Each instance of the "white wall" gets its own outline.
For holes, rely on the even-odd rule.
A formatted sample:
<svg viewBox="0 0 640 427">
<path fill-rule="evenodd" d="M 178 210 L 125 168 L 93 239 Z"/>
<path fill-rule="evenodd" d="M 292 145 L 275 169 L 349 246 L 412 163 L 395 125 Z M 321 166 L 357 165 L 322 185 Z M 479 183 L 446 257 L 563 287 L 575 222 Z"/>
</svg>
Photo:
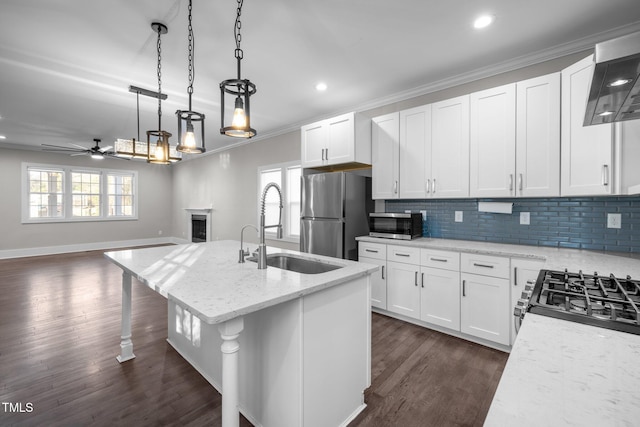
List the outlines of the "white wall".
<svg viewBox="0 0 640 427">
<path fill-rule="evenodd" d="M 280 136 L 254 142 L 221 152 L 203 155 L 188 161 L 173 165 L 173 184 L 174 190 L 173 201 L 173 231 L 175 237 L 188 240 L 187 232 L 188 216 L 184 208 L 212 208 L 212 240 L 239 240 L 242 226 L 246 224 L 257 224 L 258 195 L 257 180 L 258 167 L 278 163 L 300 160 L 300 132 L 296 131 Z M 298 249 L 298 245 L 274 240 L 268 242 L 269 245 L 291 249 Z M 251 229 L 246 229 L 245 240 L 249 242 L 258 242 L 257 234 Z"/>
<path fill-rule="evenodd" d="M 172 171 L 170 167 L 147 164 L 143 162 L 108 159 L 97 161 L 85 156 L 71 156 L 62 154 L 0 148 L 0 210 L 0 258 L 4 255 L 13 256 L 56 252 L 55 247 L 68 247 L 64 251 L 80 248 L 92 248 L 104 242 L 122 242 L 143 241 L 172 236 L 171 208 L 172 186 Z M 58 165 L 82 166 L 99 168 L 138 170 L 138 220 L 120 221 L 27 224 L 21 224 L 21 175 L 23 162 Z M 161 229 L 163 234 L 159 235 Z"/>
</svg>

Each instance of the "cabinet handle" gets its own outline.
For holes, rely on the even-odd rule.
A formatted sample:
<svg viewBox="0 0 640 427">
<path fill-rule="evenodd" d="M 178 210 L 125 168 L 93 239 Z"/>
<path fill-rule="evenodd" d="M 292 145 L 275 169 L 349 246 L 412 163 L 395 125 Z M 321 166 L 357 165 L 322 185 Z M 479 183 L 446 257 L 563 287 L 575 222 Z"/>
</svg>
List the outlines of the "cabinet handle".
<svg viewBox="0 0 640 427">
<path fill-rule="evenodd" d="M 513 174 L 509 174 L 509 191 L 513 191 Z"/>
<path fill-rule="evenodd" d="M 327 162 L 329 160 L 328 149 L 328 148 L 325 149 L 326 158 Z"/>
<path fill-rule="evenodd" d="M 518 179 L 518 183 L 519 191 L 523 191 L 523 175 L 524 174 L 520 173 Z"/>
<path fill-rule="evenodd" d="M 393 192 L 395 194 L 397 194 L 398 190 L 398 181 L 394 181 Z"/>
<path fill-rule="evenodd" d="M 374 253 L 378 253 L 378 250 L 368 249 L 368 248 L 364 250 L 367 252 Z"/>
<path fill-rule="evenodd" d="M 321 156 L 323 162 L 325 159 L 325 149 L 322 149 L 321 152 Z"/>
<path fill-rule="evenodd" d="M 604 186 L 608 186 L 609 184 L 609 170 L 608 172 L 609 166 L 605 164 L 604 166 L 603 164 L 603 170 L 602 183 Z"/>
<path fill-rule="evenodd" d="M 436 191 L 436 180 L 434 177 L 433 182 L 432 193 L 434 193 L 435 195 Z"/>
<path fill-rule="evenodd" d="M 463 297 L 467 296 L 466 295 L 466 280 L 463 280 L 462 283 L 462 289 Z"/>
<path fill-rule="evenodd" d="M 385 277 L 385 267 L 383 264 L 381 271 L 382 272 L 381 276 L 383 277 L 381 277 L 384 281 Z"/>
<path fill-rule="evenodd" d="M 415 286 L 418 286 L 418 273 L 416 270 L 415 275 L 415 279 L 414 277 L 415 282 Z"/>
<path fill-rule="evenodd" d="M 448 262 L 448 260 L 447 259 L 435 258 L 431 257 L 429 258 L 431 261 L 444 262 Z"/>
<path fill-rule="evenodd" d="M 410 254 L 400 253 L 395 253 L 396 256 L 409 257 L 410 257 Z"/>
<path fill-rule="evenodd" d="M 514 286 L 518 287 L 517 271 L 517 267 L 514 267 Z"/>
<path fill-rule="evenodd" d="M 424 273 L 425 272 L 421 273 L 421 287 L 424 288 Z"/>
<path fill-rule="evenodd" d="M 481 264 L 477 263 L 473 263 L 473 265 L 477 267 L 490 268 L 494 268 L 494 266 L 493 265 Z"/>
<path fill-rule="evenodd" d="M 430 193 L 430 189 L 431 181 L 430 179 L 427 179 L 426 184 L 426 193 L 428 194 Z"/>
</svg>

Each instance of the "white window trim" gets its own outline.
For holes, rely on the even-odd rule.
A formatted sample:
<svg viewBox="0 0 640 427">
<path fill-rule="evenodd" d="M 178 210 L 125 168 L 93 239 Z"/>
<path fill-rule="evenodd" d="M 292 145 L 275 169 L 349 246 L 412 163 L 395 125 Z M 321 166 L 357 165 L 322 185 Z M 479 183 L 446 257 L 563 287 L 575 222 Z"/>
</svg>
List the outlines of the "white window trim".
<svg viewBox="0 0 640 427">
<path fill-rule="evenodd" d="M 281 169 L 281 181 L 283 184 L 281 188 L 283 200 L 282 220 L 283 228 L 283 239 L 276 239 L 276 231 L 273 229 L 269 229 L 265 230 L 265 239 L 276 240 L 291 243 L 299 243 L 300 239 L 299 235 L 297 236 L 292 236 L 287 226 L 288 222 L 288 201 L 286 197 L 288 188 L 287 185 L 286 172 L 289 168 L 296 167 L 302 167 L 300 161 L 290 161 L 292 162 L 287 162 L 268 165 L 258 167 L 257 180 L 258 195 L 257 198 L 257 218 L 256 225 L 260 223 L 261 198 L 263 189 L 261 185 L 261 176 L 262 172 L 277 169 Z"/>
<path fill-rule="evenodd" d="M 138 172 L 133 170 L 128 170 L 101 168 L 82 167 L 47 164 L 31 163 L 23 162 L 21 170 L 21 223 L 29 223 L 33 224 L 42 223 L 90 222 L 117 221 L 138 220 Z M 59 170 L 63 173 L 64 191 L 63 200 L 64 212 L 64 216 L 60 217 L 32 218 L 29 217 L 29 185 L 28 172 L 29 168 L 35 168 L 55 170 Z M 101 173 L 101 208 L 99 217 L 72 217 L 72 192 L 71 173 L 76 172 Z M 107 175 L 133 175 L 133 213 L 129 216 L 108 216 L 108 188 Z"/>
</svg>

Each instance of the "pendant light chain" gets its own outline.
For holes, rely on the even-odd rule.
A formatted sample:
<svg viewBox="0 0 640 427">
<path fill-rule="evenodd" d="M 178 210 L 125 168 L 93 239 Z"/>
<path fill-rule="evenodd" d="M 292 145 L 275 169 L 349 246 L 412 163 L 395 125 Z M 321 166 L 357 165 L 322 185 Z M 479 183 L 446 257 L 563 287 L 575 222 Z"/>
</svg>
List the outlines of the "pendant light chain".
<svg viewBox="0 0 640 427">
<path fill-rule="evenodd" d="M 158 56 L 157 68 L 158 86 L 158 130 L 160 131 L 162 130 L 161 125 L 161 118 L 162 114 L 161 105 L 161 75 L 161 29 L 159 26 L 158 29 L 157 50 Z"/>
<path fill-rule="evenodd" d="M 195 73 L 193 64 L 194 60 L 194 46 L 195 42 L 194 38 L 192 22 L 192 0 L 189 0 L 188 11 L 188 72 L 188 76 L 189 84 L 187 89 L 189 96 L 189 110 L 191 110 L 191 95 L 193 92 L 194 75 Z"/>
<path fill-rule="evenodd" d="M 236 44 L 235 54 L 235 58 L 239 61 L 237 62 L 238 74 L 238 79 L 242 78 L 241 77 L 240 68 L 240 62 L 243 58 L 243 52 L 241 48 L 241 42 L 242 38 L 241 33 L 241 29 L 242 25 L 241 20 L 241 13 L 243 4 L 243 0 L 237 0 L 238 5 L 237 8 L 237 15 L 234 28 L 234 33 Z"/>
</svg>

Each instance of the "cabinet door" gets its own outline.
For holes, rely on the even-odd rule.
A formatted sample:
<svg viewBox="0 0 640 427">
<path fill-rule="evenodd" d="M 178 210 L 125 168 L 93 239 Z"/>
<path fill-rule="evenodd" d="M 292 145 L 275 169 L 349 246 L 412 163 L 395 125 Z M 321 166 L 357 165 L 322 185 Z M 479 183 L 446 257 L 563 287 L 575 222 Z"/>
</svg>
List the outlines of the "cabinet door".
<svg viewBox="0 0 640 427">
<path fill-rule="evenodd" d="M 586 105 L 593 67 L 593 54 L 583 60 L 567 68 L 562 71 L 561 166 L 561 196 L 588 195 L 602 195 L 611 194 L 612 154 L 612 124 L 604 124 L 589 126 L 583 126 Z"/>
<path fill-rule="evenodd" d="M 343 115 L 332 118 L 325 121 L 325 125 L 327 129 L 327 142 L 325 155 L 326 163 L 332 165 L 354 161 L 355 128 L 354 113 L 348 113 Z"/>
<path fill-rule="evenodd" d="M 470 196 L 475 197 L 507 197 L 515 195 L 516 120 L 515 113 L 516 101 L 515 84 L 510 84 L 470 94 Z"/>
<path fill-rule="evenodd" d="M 516 106 L 517 117 L 516 124 L 516 184 L 517 196 L 532 197 L 557 197 L 560 193 L 560 72 L 517 83 Z"/>
<path fill-rule="evenodd" d="M 387 261 L 373 258 L 360 257 L 359 261 L 370 264 L 379 265 L 380 267 L 379 271 L 375 273 L 371 276 L 371 306 L 386 310 L 387 306 L 386 262 Z"/>
<path fill-rule="evenodd" d="M 420 267 L 416 265 L 387 261 L 387 310 L 400 314 L 417 319 L 420 319 L 420 287 L 418 283 L 419 279 Z"/>
<path fill-rule="evenodd" d="M 460 198 L 469 196 L 469 95 L 459 97 L 432 104 L 432 149 L 431 166 L 432 170 L 431 197 L 438 198 Z"/>
<path fill-rule="evenodd" d="M 399 146 L 399 113 L 393 113 L 382 116 L 372 119 L 372 199 L 393 199 L 399 197 L 398 189 L 399 181 L 399 162 L 398 158 Z"/>
<path fill-rule="evenodd" d="M 420 319 L 426 322 L 448 328 L 453 330 L 460 331 L 460 273 L 457 271 L 446 270 L 426 267 L 422 267 L 421 272 L 421 299 L 420 306 L 421 314 Z"/>
<path fill-rule="evenodd" d="M 535 283 L 536 280 L 540 271 L 544 265 L 544 261 L 540 260 L 533 260 L 519 259 L 511 258 L 512 273 L 510 290 L 511 298 L 510 310 L 512 315 L 517 302 L 520 298 L 526 284 L 529 282 Z M 516 336 L 515 323 L 512 317 L 511 324 L 511 337 L 510 342 L 512 346 L 515 341 Z"/>
<path fill-rule="evenodd" d="M 302 168 L 320 166 L 324 163 L 326 142 L 327 133 L 326 128 L 323 124 L 325 122 L 319 122 L 307 125 L 306 125 L 301 128 L 301 148 Z"/>
<path fill-rule="evenodd" d="M 513 319 L 510 307 L 509 280 L 487 276 L 483 276 L 472 274 L 462 273 L 461 320 L 461 332 L 508 346 L 510 342 L 510 323 Z"/>
<path fill-rule="evenodd" d="M 399 198 L 425 198 L 429 190 L 427 180 L 431 178 L 431 104 L 400 112 L 399 172 Z"/>
</svg>

